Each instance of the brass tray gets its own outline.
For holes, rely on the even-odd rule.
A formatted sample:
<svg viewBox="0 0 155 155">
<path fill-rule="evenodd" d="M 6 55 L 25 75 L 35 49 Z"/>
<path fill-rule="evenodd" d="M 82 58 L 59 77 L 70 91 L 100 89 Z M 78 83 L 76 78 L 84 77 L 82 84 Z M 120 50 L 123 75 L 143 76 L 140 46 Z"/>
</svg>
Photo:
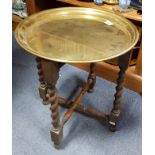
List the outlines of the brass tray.
<svg viewBox="0 0 155 155">
<path fill-rule="evenodd" d="M 119 56 L 127 52 L 132 49 L 137 42 L 139 36 L 138 32 L 136 28 L 131 22 L 124 18 L 109 12 L 88 8 L 75 7 L 67 7 L 63 8 L 52 9 L 40 12 L 30 16 L 20 23 L 17 27 L 15 33 L 15 37 L 18 43 L 26 50 L 31 53 L 35 55 L 46 59 L 60 62 L 71 63 L 83 63 L 96 62 L 111 59 Z"/>
</svg>

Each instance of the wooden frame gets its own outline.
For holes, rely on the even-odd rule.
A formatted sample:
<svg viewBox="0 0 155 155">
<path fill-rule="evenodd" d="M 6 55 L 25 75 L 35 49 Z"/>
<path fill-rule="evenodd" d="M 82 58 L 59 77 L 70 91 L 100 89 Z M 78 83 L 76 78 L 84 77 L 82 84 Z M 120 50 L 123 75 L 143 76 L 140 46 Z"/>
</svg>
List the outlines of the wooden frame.
<svg viewBox="0 0 155 155">
<path fill-rule="evenodd" d="M 114 132 L 115 130 L 116 132 L 116 126 L 121 110 L 121 100 L 123 91 L 125 76 L 126 71 L 129 65 L 130 60 L 131 56 L 131 52 L 129 52 L 119 57 L 118 65 L 119 67 L 119 71 L 117 80 L 116 91 L 114 98 L 113 106 L 111 112 L 108 114 L 101 112 L 89 107 L 83 105 L 79 103 L 86 92 L 91 93 L 93 92 L 93 89 L 95 85 L 96 80 L 95 67 L 95 63 L 91 63 L 89 66 L 89 73 L 88 78 L 86 83 L 82 88 L 78 96 L 75 97 L 74 101 L 70 102 L 69 100 L 64 99 L 57 96 L 56 85 L 57 81 L 59 77 L 59 73 L 60 67 L 64 66 L 64 63 L 60 63 L 58 62 L 52 61 L 37 57 L 36 59 L 38 71 L 40 85 L 39 88 L 39 92 L 40 96 L 43 101 L 44 105 L 46 101 L 46 104 L 50 103 L 51 116 L 52 120 L 51 139 L 53 141 L 55 148 L 60 148 L 61 141 L 63 137 L 63 128 L 66 123 L 71 117 L 74 111 L 77 111 L 81 113 L 97 119 L 100 120 L 109 126 L 110 131 Z M 59 104 L 63 106 L 68 108 L 61 120 L 60 119 L 59 109 Z"/>
</svg>

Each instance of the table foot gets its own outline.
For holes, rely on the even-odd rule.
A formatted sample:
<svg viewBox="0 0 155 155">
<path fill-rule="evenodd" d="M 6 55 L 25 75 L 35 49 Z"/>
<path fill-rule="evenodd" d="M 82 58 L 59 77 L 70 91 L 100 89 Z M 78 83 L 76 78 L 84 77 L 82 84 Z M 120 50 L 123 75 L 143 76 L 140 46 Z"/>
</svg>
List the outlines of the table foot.
<svg viewBox="0 0 155 155">
<path fill-rule="evenodd" d="M 51 135 L 51 140 L 53 141 L 54 145 L 54 146 L 56 149 L 60 149 L 61 145 L 60 146 L 63 136 L 63 129 L 61 128 L 54 129 L 56 128 L 54 128 L 50 131 Z"/>
<path fill-rule="evenodd" d="M 114 125 L 109 123 L 109 129 L 111 132 L 115 132 L 116 130 L 116 124 Z"/>
</svg>

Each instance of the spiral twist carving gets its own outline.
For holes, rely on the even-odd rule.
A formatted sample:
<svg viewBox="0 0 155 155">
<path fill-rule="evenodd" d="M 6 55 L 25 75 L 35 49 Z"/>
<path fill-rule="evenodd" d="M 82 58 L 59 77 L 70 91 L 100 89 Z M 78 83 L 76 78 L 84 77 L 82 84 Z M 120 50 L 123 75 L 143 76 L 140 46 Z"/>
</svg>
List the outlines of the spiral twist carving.
<svg viewBox="0 0 155 155">
<path fill-rule="evenodd" d="M 120 70 L 119 73 L 117 81 L 117 83 L 115 97 L 112 111 L 111 112 L 111 113 L 108 118 L 109 120 L 109 128 L 112 132 L 116 131 L 116 123 L 118 118 L 120 114 L 121 108 L 121 101 L 123 90 L 124 85 L 125 73 L 128 67 L 130 60 L 131 56 L 131 52 L 129 52 L 119 57 L 119 61 L 118 62 Z"/>
<path fill-rule="evenodd" d="M 37 66 L 39 78 L 40 83 L 39 90 L 40 97 L 43 99 L 43 104 L 46 105 L 48 104 L 47 101 L 46 95 L 47 91 L 47 86 L 44 79 L 42 66 L 41 63 L 41 58 L 37 57 L 36 58 Z"/>
<path fill-rule="evenodd" d="M 120 104 L 123 90 L 124 82 L 125 72 L 126 71 L 121 69 L 119 73 L 119 76 L 117 80 L 116 92 L 115 96 L 114 105 L 112 112 L 116 114 L 119 114 L 120 112 Z"/>
<path fill-rule="evenodd" d="M 43 84 L 44 84 L 43 69 L 42 71 L 41 63 L 41 59 L 38 57 L 36 57 L 37 66 L 39 78 L 40 83 Z"/>
<path fill-rule="evenodd" d="M 48 87 L 49 89 L 48 90 L 48 94 L 49 100 L 51 103 L 50 109 L 52 113 L 51 114 L 52 120 L 52 124 L 54 128 L 58 128 L 59 126 L 59 120 L 58 105 L 58 98 L 57 97 L 55 88 L 53 88 L 53 89 Z"/>
</svg>

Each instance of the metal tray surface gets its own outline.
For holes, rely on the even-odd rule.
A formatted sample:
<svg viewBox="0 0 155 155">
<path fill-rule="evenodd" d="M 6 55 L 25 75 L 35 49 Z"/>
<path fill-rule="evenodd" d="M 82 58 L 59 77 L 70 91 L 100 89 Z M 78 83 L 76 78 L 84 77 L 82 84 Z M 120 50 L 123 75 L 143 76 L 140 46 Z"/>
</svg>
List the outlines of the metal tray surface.
<svg viewBox="0 0 155 155">
<path fill-rule="evenodd" d="M 132 49 L 137 42 L 139 36 L 138 32 L 136 28 L 131 22 L 124 18 L 115 14 L 104 11 L 89 8 L 75 7 L 66 7 L 62 8 L 52 9 L 37 13 L 28 17 L 20 23 L 17 27 L 15 31 L 15 37 L 18 43 L 27 51 L 33 54 L 42 58 L 59 62 L 72 63 L 85 63 L 96 62 L 111 59 L 119 56 L 127 52 Z"/>
</svg>

